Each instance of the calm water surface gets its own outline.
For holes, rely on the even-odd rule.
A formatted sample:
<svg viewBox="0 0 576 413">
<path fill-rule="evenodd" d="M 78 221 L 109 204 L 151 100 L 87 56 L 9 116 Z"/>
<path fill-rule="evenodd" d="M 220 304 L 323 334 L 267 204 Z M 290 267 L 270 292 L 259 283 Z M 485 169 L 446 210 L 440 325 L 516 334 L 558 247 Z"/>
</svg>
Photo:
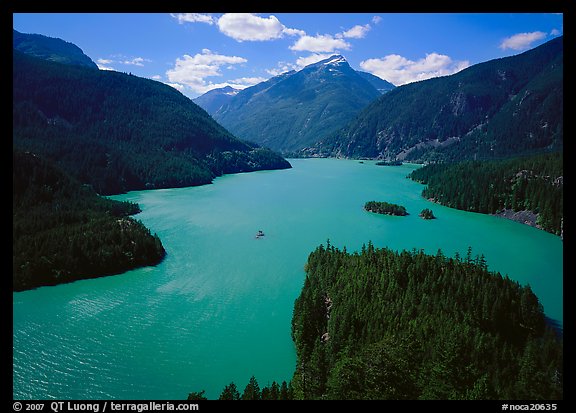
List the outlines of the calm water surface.
<svg viewBox="0 0 576 413">
<path fill-rule="evenodd" d="M 185 399 L 189 392 L 204 390 L 209 398 L 217 398 L 224 386 L 234 381 L 242 392 L 251 375 L 255 375 L 262 387 L 275 381 L 290 380 L 295 365 L 295 352 L 289 333 L 293 304 L 303 284 L 303 267 L 309 253 L 328 238 L 333 245 L 354 251 L 370 240 L 378 247 L 387 246 L 395 250 L 418 248 L 434 255 L 440 247 L 448 257 L 457 252 L 464 256 L 469 245 L 474 255 L 485 254 L 490 270 L 499 271 L 524 284 L 529 283 L 542 302 L 548 317 L 563 323 L 562 304 L 563 244 L 559 237 L 508 220 L 451 209 L 430 203 L 419 195 L 423 186 L 404 178 L 417 166 L 379 167 L 368 161 L 320 159 L 316 160 L 291 160 L 294 169 L 232 175 L 218 178 L 213 185 L 189 188 L 133 192 L 113 198 L 138 202 L 144 211 L 135 217 L 159 235 L 167 251 L 167 257 L 159 266 L 134 270 L 125 274 L 13 294 L 13 398 L 50 399 Z M 381 216 L 364 212 L 363 204 L 371 199 L 403 204 L 411 215 L 404 217 Z M 426 222 L 417 216 L 423 208 L 431 208 L 438 219 Z M 258 230 L 265 231 L 262 239 L 254 238 Z"/>
</svg>

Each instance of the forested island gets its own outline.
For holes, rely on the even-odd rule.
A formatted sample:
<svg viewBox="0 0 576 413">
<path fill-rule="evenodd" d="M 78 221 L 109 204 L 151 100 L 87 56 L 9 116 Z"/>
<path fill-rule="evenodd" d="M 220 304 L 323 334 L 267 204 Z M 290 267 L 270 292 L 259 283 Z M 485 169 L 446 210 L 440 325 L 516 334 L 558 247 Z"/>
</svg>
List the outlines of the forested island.
<svg viewBox="0 0 576 413">
<path fill-rule="evenodd" d="M 534 226 L 560 236 L 563 232 L 563 151 L 526 157 L 487 161 L 467 161 L 455 163 L 429 164 L 412 172 L 408 177 L 427 186 L 422 190 L 422 196 L 443 205 L 463 210 L 506 216 L 505 211 L 523 211 L 535 214 Z"/>
<path fill-rule="evenodd" d="M 151 233 L 144 225 L 129 216 L 141 211 L 137 204 L 128 202 L 119 202 L 98 196 L 90 186 L 81 184 L 49 162 L 33 154 L 13 151 L 13 291 L 19 291 L 46 285 L 53 285 L 81 279 L 121 273 L 133 268 L 160 263 L 166 253 L 159 238 Z"/>
<path fill-rule="evenodd" d="M 422 218 L 426 220 L 434 219 L 436 218 L 434 215 L 432 210 L 428 208 L 424 208 L 419 215 Z"/>
<path fill-rule="evenodd" d="M 367 211 L 376 213 L 381 214 L 389 215 L 402 216 L 408 215 L 405 207 L 400 205 L 395 204 L 386 202 L 370 201 L 365 203 L 364 208 Z"/>
</svg>

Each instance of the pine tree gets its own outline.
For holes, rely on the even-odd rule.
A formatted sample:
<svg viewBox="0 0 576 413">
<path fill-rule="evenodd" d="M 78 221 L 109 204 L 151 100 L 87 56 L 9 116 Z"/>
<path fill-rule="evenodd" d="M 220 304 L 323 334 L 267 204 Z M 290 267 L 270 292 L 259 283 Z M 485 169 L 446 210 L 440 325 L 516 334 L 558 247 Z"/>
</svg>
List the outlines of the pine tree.
<svg viewBox="0 0 576 413">
<path fill-rule="evenodd" d="M 255 377 L 256 376 L 251 376 L 249 382 L 246 386 L 242 395 L 241 399 L 244 400 L 260 400 L 261 398 L 261 393 L 259 385 Z"/>
<path fill-rule="evenodd" d="M 219 395 L 219 400 L 238 400 L 240 399 L 240 395 L 234 382 L 232 382 L 224 388 L 220 396 Z"/>
</svg>

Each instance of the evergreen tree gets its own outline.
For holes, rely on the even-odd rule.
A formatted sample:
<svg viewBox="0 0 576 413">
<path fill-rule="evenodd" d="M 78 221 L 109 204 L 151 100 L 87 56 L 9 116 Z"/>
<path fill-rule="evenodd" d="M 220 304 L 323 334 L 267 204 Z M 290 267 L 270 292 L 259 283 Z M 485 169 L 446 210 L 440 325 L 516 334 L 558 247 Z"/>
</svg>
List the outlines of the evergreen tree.
<svg viewBox="0 0 576 413">
<path fill-rule="evenodd" d="M 242 395 L 241 399 L 244 400 L 260 400 L 261 398 L 261 393 L 259 385 L 255 377 L 256 376 L 251 376 L 249 382 L 246 386 Z"/>
<path fill-rule="evenodd" d="M 189 401 L 208 400 L 206 396 L 205 395 L 205 390 L 203 390 L 199 392 L 193 392 L 188 394 L 187 400 Z"/>
<path fill-rule="evenodd" d="M 240 399 L 240 395 L 234 382 L 232 382 L 228 385 L 226 385 L 221 394 L 219 397 L 219 400 L 238 400 Z"/>
</svg>

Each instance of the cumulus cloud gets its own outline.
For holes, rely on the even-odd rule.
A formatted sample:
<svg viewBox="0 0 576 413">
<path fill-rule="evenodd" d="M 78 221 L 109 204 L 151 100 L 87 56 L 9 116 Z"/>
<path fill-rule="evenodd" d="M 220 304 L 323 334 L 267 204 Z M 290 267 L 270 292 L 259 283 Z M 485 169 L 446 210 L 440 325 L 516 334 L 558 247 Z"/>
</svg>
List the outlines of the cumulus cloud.
<svg viewBox="0 0 576 413">
<path fill-rule="evenodd" d="M 293 63 L 290 63 L 282 61 L 277 63 L 277 67 L 270 69 L 266 69 L 267 73 L 273 76 L 277 76 L 284 73 L 288 72 L 292 70 L 296 70 L 297 66 Z"/>
<path fill-rule="evenodd" d="M 288 28 L 281 23 L 276 16 L 261 17 L 255 14 L 249 13 L 226 13 L 218 18 L 209 14 L 191 13 L 184 13 L 174 14 L 170 15 L 177 20 L 179 24 L 188 23 L 205 23 L 211 25 L 215 24 L 222 33 L 240 42 L 245 41 L 265 41 L 277 39 L 285 36 L 303 36 L 306 34 L 303 30 L 292 28 Z"/>
<path fill-rule="evenodd" d="M 369 24 L 365 24 L 367 25 L 357 25 L 348 30 L 343 32 L 336 35 L 336 37 L 353 38 L 357 39 L 364 38 L 369 31 L 370 31 L 371 27 Z"/>
<path fill-rule="evenodd" d="M 110 64 L 114 61 L 110 59 L 106 59 L 100 58 L 96 60 L 96 63 L 99 69 L 102 70 L 115 70 Z"/>
<path fill-rule="evenodd" d="M 262 17 L 249 13 L 226 13 L 218 19 L 217 24 L 220 31 L 224 34 L 238 41 L 264 41 L 277 39 L 287 35 L 291 36 L 298 35 L 305 35 L 304 31 L 296 29 L 288 28 L 281 23 L 273 14 L 267 17 Z"/>
<path fill-rule="evenodd" d="M 368 59 L 360 63 L 360 67 L 364 70 L 390 82 L 397 86 L 413 82 L 456 73 L 469 66 L 469 61 L 453 61 L 449 56 L 436 53 L 430 53 L 423 58 L 416 61 L 413 61 L 402 56 L 395 54 L 388 55 L 382 58 Z"/>
<path fill-rule="evenodd" d="M 141 57 L 135 57 L 131 58 L 121 55 L 113 55 L 112 58 L 101 58 L 97 59 L 96 63 L 100 70 L 117 70 L 113 67 L 109 65 L 113 64 L 128 65 L 133 65 L 142 67 L 146 62 L 150 62 L 152 60 Z"/>
<path fill-rule="evenodd" d="M 228 56 L 213 52 L 208 49 L 203 49 L 202 52 L 192 56 L 186 54 L 176 59 L 174 67 L 165 73 L 171 86 L 178 85 L 189 88 L 194 93 L 201 94 L 212 88 L 213 83 L 206 80 L 209 77 L 222 76 L 221 68 L 239 64 L 246 63 L 247 59 L 237 56 Z M 249 84 L 248 78 L 244 78 L 241 84 Z"/>
<path fill-rule="evenodd" d="M 268 79 L 261 77 L 243 77 L 241 78 L 234 79 L 227 81 L 218 83 L 208 82 L 202 86 L 198 87 L 194 90 L 194 95 L 200 95 L 205 93 L 213 89 L 222 88 L 228 86 L 233 88 L 242 90 L 248 87 L 253 86 Z M 182 87 L 183 90 L 178 89 L 183 93 L 187 92 L 186 88 Z"/>
<path fill-rule="evenodd" d="M 189 23 L 193 23 L 197 22 L 204 23 L 211 25 L 214 24 L 216 19 L 210 15 L 206 14 L 194 13 L 171 13 L 171 16 L 177 20 L 179 24 Z"/>
<path fill-rule="evenodd" d="M 296 61 L 295 70 L 299 70 L 311 64 L 313 64 L 326 59 L 332 56 L 333 55 L 329 53 L 327 54 L 323 54 L 315 53 L 305 57 L 299 57 Z"/>
<path fill-rule="evenodd" d="M 533 42 L 546 38 L 546 33 L 539 31 L 527 33 L 519 33 L 504 39 L 499 46 L 500 49 L 505 50 L 509 49 L 516 50 L 524 50 L 530 48 Z"/>
<path fill-rule="evenodd" d="M 551 30 L 550 35 L 555 36 L 559 36 L 562 32 L 558 29 L 555 28 Z"/>
<path fill-rule="evenodd" d="M 140 66 L 144 66 L 144 62 L 151 62 L 149 61 L 151 60 L 140 57 L 136 57 L 136 58 L 129 59 L 121 61 L 120 63 L 127 65 L 133 65 Z"/>
<path fill-rule="evenodd" d="M 323 53 L 321 52 L 329 53 L 338 50 L 349 50 L 352 46 L 343 39 L 334 37 L 330 35 L 322 35 L 310 36 L 306 35 L 299 38 L 294 45 L 290 46 L 290 49 L 294 51 L 307 51 L 315 53 Z"/>
<path fill-rule="evenodd" d="M 186 92 L 185 91 L 185 85 L 176 83 L 165 82 L 167 83 L 164 83 L 174 88 L 182 93 Z"/>
</svg>

